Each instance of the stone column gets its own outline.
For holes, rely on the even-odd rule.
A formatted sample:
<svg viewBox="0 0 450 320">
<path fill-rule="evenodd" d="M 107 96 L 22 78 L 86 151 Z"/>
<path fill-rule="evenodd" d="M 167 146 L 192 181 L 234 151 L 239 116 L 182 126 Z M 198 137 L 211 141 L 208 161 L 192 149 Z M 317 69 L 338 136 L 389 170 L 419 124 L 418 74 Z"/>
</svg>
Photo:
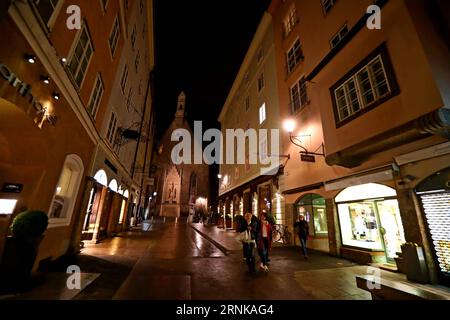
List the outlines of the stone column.
<svg viewBox="0 0 450 320">
<path fill-rule="evenodd" d="M 428 268 L 429 277 L 431 283 L 438 283 L 438 277 L 437 266 L 434 259 L 433 247 L 428 237 L 426 223 L 419 200 L 413 190 L 409 188 L 401 189 L 397 188 L 397 193 L 398 201 L 406 242 L 411 242 L 416 243 L 423 248 Z"/>
<path fill-rule="evenodd" d="M 325 199 L 326 204 L 327 220 L 328 233 L 329 249 L 329 253 L 334 256 L 340 256 L 341 240 L 339 224 L 338 220 L 337 211 L 333 199 Z"/>
<path fill-rule="evenodd" d="M 82 231 L 83 225 L 87 212 L 88 204 L 89 206 L 90 193 L 94 185 L 95 181 L 92 177 L 86 177 L 85 179 L 83 195 L 82 196 L 78 211 L 75 211 L 74 218 L 71 241 L 68 250 L 68 254 L 74 254 L 78 253 L 80 248 Z"/>
</svg>

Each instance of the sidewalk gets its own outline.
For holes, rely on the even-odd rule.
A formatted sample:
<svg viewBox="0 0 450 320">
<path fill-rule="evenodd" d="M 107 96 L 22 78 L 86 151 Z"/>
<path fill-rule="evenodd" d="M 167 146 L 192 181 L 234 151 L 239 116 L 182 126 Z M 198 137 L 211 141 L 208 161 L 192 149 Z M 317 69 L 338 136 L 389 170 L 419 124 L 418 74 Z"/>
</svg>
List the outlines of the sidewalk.
<svg viewBox="0 0 450 320">
<path fill-rule="evenodd" d="M 336 299 L 347 300 L 351 299 L 364 300 L 370 300 L 371 296 L 368 292 L 358 288 L 356 284 L 356 276 L 363 275 L 370 275 L 377 266 L 359 265 L 343 259 L 331 256 L 325 253 L 309 250 L 310 258 L 307 262 L 300 258 L 299 247 L 287 246 L 274 246 L 271 254 L 274 266 L 283 270 L 284 274 L 292 274 L 295 282 L 314 299 Z M 213 243 L 223 248 L 229 253 L 236 253 L 242 250 L 240 243 L 236 239 L 238 235 L 235 231 L 219 229 L 216 225 L 191 224 L 192 228 L 207 238 Z M 450 297 L 450 289 L 438 285 L 420 284 L 407 280 L 406 275 L 380 269 L 380 279 L 391 281 L 400 286 L 408 286 L 413 289 L 422 290 Z"/>
</svg>

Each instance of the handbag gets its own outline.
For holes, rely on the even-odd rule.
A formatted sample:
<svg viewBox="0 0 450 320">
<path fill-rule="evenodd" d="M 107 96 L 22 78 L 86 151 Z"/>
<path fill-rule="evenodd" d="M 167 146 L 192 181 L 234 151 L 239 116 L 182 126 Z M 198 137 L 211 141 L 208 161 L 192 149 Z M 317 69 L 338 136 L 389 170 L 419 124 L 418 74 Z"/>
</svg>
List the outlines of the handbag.
<svg viewBox="0 0 450 320">
<path fill-rule="evenodd" d="M 251 235 L 249 231 L 247 230 L 245 231 L 240 233 L 238 237 L 238 241 L 246 243 L 253 243 L 256 241 L 251 239 Z"/>
</svg>

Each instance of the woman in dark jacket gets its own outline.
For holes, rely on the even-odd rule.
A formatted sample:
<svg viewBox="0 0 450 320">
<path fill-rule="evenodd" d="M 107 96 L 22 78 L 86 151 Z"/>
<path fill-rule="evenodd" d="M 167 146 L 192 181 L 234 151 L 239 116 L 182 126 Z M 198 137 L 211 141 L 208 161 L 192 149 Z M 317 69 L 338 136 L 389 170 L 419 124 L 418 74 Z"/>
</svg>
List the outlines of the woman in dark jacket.
<svg viewBox="0 0 450 320">
<path fill-rule="evenodd" d="M 308 258 L 307 253 L 307 249 L 306 244 L 309 233 L 309 226 L 306 220 L 305 219 L 304 215 L 300 214 L 298 222 L 295 222 L 294 226 L 297 230 L 298 234 L 301 244 L 302 251 L 305 259 L 307 259 Z"/>
</svg>

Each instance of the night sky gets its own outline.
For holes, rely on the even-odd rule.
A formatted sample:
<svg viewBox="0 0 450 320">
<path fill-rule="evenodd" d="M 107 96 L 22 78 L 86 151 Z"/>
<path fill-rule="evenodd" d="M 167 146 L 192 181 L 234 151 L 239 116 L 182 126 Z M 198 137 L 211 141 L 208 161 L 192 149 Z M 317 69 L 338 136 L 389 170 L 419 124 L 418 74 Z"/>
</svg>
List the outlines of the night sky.
<svg viewBox="0 0 450 320">
<path fill-rule="evenodd" d="M 173 119 L 176 108 L 178 94 L 183 90 L 187 95 L 186 107 L 188 120 L 192 124 L 194 120 L 203 120 L 203 128 L 219 127 L 217 120 L 218 116 L 264 12 L 268 6 L 271 0 L 211 0 L 179 1 L 155 0 L 155 43 L 156 57 L 155 80 L 155 105 L 158 137 L 162 135 Z M 211 176 L 213 191 L 217 191 L 217 182 L 215 178 L 217 167 L 212 167 Z"/>
<path fill-rule="evenodd" d="M 215 0 L 177 1 L 155 0 L 155 40 L 156 58 L 155 81 L 155 99 L 158 122 L 158 131 L 160 135 L 170 123 L 175 113 L 177 98 L 180 91 L 184 90 L 187 96 L 187 109 L 189 121 L 202 120 L 208 122 L 203 127 L 218 127 L 216 120 L 241 64 L 264 11 L 270 1 L 258 0 Z"/>
</svg>

